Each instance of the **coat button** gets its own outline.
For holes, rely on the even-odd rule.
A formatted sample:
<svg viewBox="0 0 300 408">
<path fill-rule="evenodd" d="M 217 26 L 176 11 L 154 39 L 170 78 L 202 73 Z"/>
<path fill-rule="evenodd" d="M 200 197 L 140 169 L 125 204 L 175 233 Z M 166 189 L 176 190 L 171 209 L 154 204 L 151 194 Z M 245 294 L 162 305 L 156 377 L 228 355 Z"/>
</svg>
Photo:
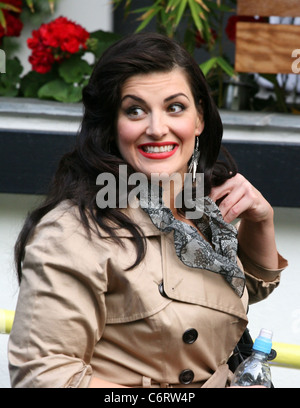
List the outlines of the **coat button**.
<svg viewBox="0 0 300 408">
<path fill-rule="evenodd" d="M 166 298 L 168 298 L 167 294 L 165 293 L 164 288 L 163 282 L 161 282 L 158 286 L 159 291 L 162 296 Z"/>
<path fill-rule="evenodd" d="M 187 330 L 186 330 L 183 334 L 182 338 L 184 342 L 184 343 L 188 344 L 192 344 L 193 343 L 197 340 L 198 334 L 197 330 L 192 328 Z"/>
<path fill-rule="evenodd" d="M 189 384 L 193 381 L 194 377 L 194 373 L 193 371 L 189 369 L 186 369 L 182 371 L 179 376 L 179 380 L 181 384 L 185 384 L 185 385 Z"/>
</svg>

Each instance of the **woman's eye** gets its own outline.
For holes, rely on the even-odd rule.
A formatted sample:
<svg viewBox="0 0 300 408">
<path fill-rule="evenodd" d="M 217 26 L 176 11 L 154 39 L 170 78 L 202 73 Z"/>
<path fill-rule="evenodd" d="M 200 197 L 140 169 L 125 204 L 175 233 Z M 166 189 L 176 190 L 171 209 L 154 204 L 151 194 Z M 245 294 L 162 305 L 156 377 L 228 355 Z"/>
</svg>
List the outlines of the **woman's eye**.
<svg viewBox="0 0 300 408">
<path fill-rule="evenodd" d="M 176 103 L 171 105 L 170 105 L 168 109 L 169 112 L 174 113 L 178 113 L 183 111 L 184 110 L 184 106 L 182 104 Z"/>
<path fill-rule="evenodd" d="M 133 106 L 126 110 L 127 115 L 134 118 L 138 118 L 142 116 L 145 113 L 143 109 L 139 107 Z"/>
</svg>

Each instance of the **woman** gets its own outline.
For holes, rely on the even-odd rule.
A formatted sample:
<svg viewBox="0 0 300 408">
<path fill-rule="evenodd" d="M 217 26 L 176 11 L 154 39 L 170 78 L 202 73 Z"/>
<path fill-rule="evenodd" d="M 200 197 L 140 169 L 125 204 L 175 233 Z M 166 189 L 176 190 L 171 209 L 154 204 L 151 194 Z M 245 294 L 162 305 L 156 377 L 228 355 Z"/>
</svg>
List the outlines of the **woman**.
<svg viewBox="0 0 300 408">
<path fill-rule="evenodd" d="M 20 284 L 20 291 L 15 320 L 9 343 L 9 358 L 12 387 L 226 387 L 231 381 L 227 361 L 246 327 L 248 301 L 255 302 L 267 297 L 278 284 L 281 271 L 287 263 L 277 253 L 274 235 L 273 212 L 270 204 L 237 172 L 231 159 L 227 164 L 218 161 L 222 135 L 222 124 L 200 69 L 187 52 L 174 42 L 160 35 L 147 33 L 130 36 L 118 42 L 105 52 L 96 66 L 89 83 L 83 92 L 84 116 L 74 151 L 63 157 L 45 203 L 31 214 L 25 224 L 16 245 L 16 255 Z M 179 176 L 181 191 L 189 167 L 195 179 L 200 172 L 204 174 L 204 207 L 202 216 L 197 219 L 186 217 L 185 208 L 176 207 L 177 183 L 158 189 L 156 197 L 153 193 L 152 173 Z M 122 208 L 120 166 L 126 166 L 127 179 L 136 174 L 145 176 L 148 182 Z M 117 204 L 105 206 L 105 186 L 99 187 L 99 177 L 104 174 L 114 175 Z M 241 217 L 237 243 L 236 230 L 229 222 Z M 128 198 L 134 187 L 128 182 Z"/>
</svg>

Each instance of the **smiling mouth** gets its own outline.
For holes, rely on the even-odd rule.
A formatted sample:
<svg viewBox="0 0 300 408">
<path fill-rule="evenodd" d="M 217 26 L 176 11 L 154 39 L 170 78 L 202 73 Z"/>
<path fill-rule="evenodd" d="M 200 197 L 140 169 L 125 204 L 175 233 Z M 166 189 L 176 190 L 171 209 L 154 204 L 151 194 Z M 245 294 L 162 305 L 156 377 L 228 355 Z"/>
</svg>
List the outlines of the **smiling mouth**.
<svg viewBox="0 0 300 408">
<path fill-rule="evenodd" d="M 169 144 L 171 145 L 159 146 L 147 145 L 141 146 L 142 150 L 147 153 L 159 153 L 168 152 L 172 151 L 175 147 L 175 145 L 173 144 Z"/>
<path fill-rule="evenodd" d="M 178 144 L 176 143 L 149 143 L 138 146 L 138 149 L 143 156 L 152 159 L 163 159 L 167 158 L 171 156 L 175 153 L 178 148 Z"/>
</svg>

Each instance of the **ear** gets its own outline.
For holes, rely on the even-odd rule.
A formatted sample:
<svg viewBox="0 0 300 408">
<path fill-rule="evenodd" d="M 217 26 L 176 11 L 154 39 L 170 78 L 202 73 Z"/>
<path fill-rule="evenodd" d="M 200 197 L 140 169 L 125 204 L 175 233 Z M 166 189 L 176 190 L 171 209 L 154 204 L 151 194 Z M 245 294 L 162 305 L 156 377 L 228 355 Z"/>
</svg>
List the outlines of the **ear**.
<svg viewBox="0 0 300 408">
<path fill-rule="evenodd" d="M 204 120 L 202 113 L 199 112 L 197 116 L 196 122 L 195 135 L 198 136 L 202 134 L 205 125 Z"/>
</svg>

